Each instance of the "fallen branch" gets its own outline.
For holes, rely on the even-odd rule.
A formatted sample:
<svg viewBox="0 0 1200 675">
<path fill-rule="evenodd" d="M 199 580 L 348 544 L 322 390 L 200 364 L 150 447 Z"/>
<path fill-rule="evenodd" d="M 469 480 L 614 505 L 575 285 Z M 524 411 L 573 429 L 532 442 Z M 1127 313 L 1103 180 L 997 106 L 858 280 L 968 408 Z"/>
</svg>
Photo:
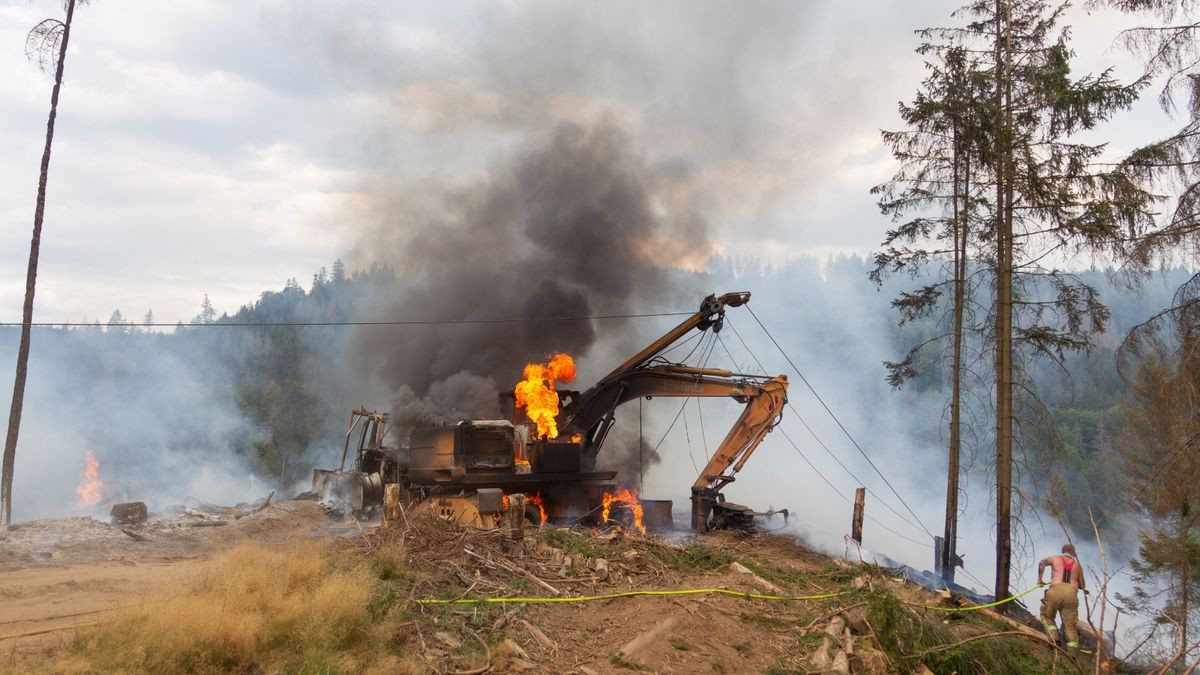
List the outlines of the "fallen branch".
<svg viewBox="0 0 1200 675">
<path fill-rule="evenodd" d="M 520 619 L 519 622 L 525 627 L 538 643 L 555 655 L 558 651 L 558 645 L 552 640 L 542 631 L 525 619 Z"/>
<path fill-rule="evenodd" d="M 125 534 L 135 540 L 142 542 L 149 541 L 149 538 L 139 534 L 133 532 L 128 529 L 124 528 L 119 528 L 121 532 Z"/>
<path fill-rule="evenodd" d="M 852 610 L 866 605 L 866 602 L 859 602 L 836 610 L 816 618 L 803 628 L 799 629 L 800 633 L 805 633 L 814 628 L 819 623 L 825 622 L 831 619 L 838 614 Z"/>
<path fill-rule="evenodd" d="M 624 660 L 628 660 L 655 642 L 672 629 L 677 621 L 677 617 L 668 617 L 623 646 L 617 653 L 618 657 Z"/>
</svg>

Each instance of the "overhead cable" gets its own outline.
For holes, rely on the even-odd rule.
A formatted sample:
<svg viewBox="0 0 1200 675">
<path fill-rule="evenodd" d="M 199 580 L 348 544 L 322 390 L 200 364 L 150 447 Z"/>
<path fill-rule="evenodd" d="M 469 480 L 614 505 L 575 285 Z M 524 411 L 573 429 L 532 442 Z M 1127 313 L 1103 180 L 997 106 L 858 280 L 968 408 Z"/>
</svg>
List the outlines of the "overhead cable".
<svg viewBox="0 0 1200 675">
<path fill-rule="evenodd" d="M 813 395 L 835 422 L 844 434 L 896 497 L 930 537 L 934 536 L 886 477 L 879 469 L 830 408 L 821 397 L 758 317 L 751 307 L 747 305 L 747 309 L 763 331 Z"/>
<path fill-rule="evenodd" d="M 625 319 L 689 316 L 694 312 L 664 312 L 658 313 L 547 317 L 521 317 L 478 319 L 435 319 L 376 321 L 239 322 L 235 321 L 217 321 L 202 323 L 175 323 L 153 322 L 112 324 L 113 327 L 126 328 L 170 327 L 175 328 L 284 327 L 337 326 L 405 326 L 495 324 Z M 18 327 L 22 326 L 58 328 L 73 327 L 95 328 L 110 326 L 106 324 L 73 322 L 0 322 L 0 327 Z"/>
<path fill-rule="evenodd" d="M 840 459 L 825 443 L 794 406 L 788 401 L 787 406 L 797 418 L 801 424 L 823 450 L 859 485 L 865 486 L 866 482 L 860 478 L 843 463 Z M 928 536 L 934 536 L 922 525 L 915 524 L 894 508 L 888 501 L 884 499 L 873 490 L 868 488 L 867 492 L 877 499 L 881 504 L 908 525 L 918 530 L 923 530 Z M 745 349 L 765 375 L 767 371 L 754 352 L 750 349 L 733 324 L 727 320 L 727 324 L 734 332 Z M 916 541 L 925 547 L 931 545 Z"/>
</svg>

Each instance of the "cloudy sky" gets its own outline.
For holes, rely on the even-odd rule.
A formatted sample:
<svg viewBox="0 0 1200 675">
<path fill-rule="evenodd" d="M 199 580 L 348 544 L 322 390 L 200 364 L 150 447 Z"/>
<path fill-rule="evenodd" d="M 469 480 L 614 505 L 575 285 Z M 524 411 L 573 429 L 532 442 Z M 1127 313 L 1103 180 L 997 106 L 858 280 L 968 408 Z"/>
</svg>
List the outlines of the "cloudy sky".
<svg viewBox="0 0 1200 675">
<path fill-rule="evenodd" d="M 866 190 L 892 171 L 877 132 L 897 126 L 896 101 L 910 98 L 923 72 L 912 29 L 947 21 L 957 1 L 901 0 L 886 2 L 654 2 L 333 3 L 316 0 L 180 0 L 167 3 L 98 0 L 76 12 L 54 146 L 36 311 L 39 321 L 105 320 L 115 308 L 137 320 L 150 308 L 159 321 L 189 320 L 207 292 L 219 311 L 232 311 L 293 276 L 305 285 L 313 272 L 340 255 L 354 267 L 371 263 L 368 221 L 419 204 L 428 187 L 470 183 L 509 150 L 560 122 L 616 122 L 650 162 L 686 166 L 720 252 L 780 258 L 800 253 L 868 252 L 886 228 Z M 51 80 L 24 56 L 24 34 L 42 18 L 62 13 L 55 0 L 0 0 L 0 320 L 18 320 Z M 1071 16 L 1081 68 L 1117 65 L 1119 75 L 1135 75 L 1133 62 L 1109 47 L 1123 17 L 1077 11 Z M 1114 151 L 1130 147 L 1172 127 L 1150 98 L 1110 128 Z"/>
</svg>

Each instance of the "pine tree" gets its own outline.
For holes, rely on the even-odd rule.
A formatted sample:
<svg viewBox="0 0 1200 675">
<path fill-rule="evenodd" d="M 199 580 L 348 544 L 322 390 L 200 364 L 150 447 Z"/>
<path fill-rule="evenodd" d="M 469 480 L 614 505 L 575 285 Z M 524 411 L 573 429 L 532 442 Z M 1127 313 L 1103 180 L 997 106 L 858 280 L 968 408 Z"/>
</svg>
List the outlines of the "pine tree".
<svg viewBox="0 0 1200 675">
<path fill-rule="evenodd" d="M 32 318 L 48 179 L 48 173 L 60 92 L 63 80 L 65 61 L 76 3 L 86 4 L 87 0 L 64 0 L 65 20 L 47 19 L 35 25 L 26 38 L 26 55 L 37 61 L 44 72 L 53 63 L 55 70 L 44 149 L 41 161 L 33 228 L 27 272 L 21 331 L 14 382 L 14 388 L 2 461 L 0 461 L 0 525 L 7 526 L 11 523 L 12 495 L 16 448 L 18 440 L 28 368 Z"/>
<path fill-rule="evenodd" d="M 127 322 L 124 318 L 119 309 L 115 309 L 110 316 L 107 326 L 107 332 L 112 333 L 120 333 L 127 332 Z"/>
<path fill-rule="evenodd" d="M 1160 78 L 1159 103 L 1165 112 L 1184 116 L 1184 125 L 1176 133 L 1135 150 L 1121 162 L 1121 167 L 1134 180 L 1148 182 L 1176 196 L 1173 208 L 1169 209 L 1159 227 L 1141 236 L 1131 232 L 1129 244 L 1123 252 L 1136 269 L 1152 268 L 1160 259 L 1173 257 L 1183 248 L 1193 259 L 1200 255 L 1200 164 L 1195 160 L 1200 150 L 1200 9 L 1193 0 L 1093 0 L 1092 5 L 1107 5 L 1145 18 L 1147 14 L 1157 19 L 1155 23 L 1123 30 L 1117 41 L 1145 60 L 1145 79 Z"/>
<path fill-rule="evenodd" d="M 204 294 L 201 306 L 201 312 L 189 322 L 194 325 L 201 324 L 210 324 L 214 322 L 216 318 L 216 312 L 207 294 Z"/>
<path fill-rule="evenodd" d="M 346 268 L 344 262 L 339 258 L 334 261 L 332 268 L 331 282 L 335 284 L 340 284 L 346 280 Z"/>
</svg>

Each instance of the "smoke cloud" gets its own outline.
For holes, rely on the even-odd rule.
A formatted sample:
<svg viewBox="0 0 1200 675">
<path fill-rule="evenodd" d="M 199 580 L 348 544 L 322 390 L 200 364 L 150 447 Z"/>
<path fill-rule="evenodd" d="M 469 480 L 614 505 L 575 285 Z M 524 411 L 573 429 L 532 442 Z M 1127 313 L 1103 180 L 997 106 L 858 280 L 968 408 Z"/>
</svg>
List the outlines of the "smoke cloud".
<svg viewBox="0 0 1200 675">
<path fill-rule="evenodd" d="M 388 329 L 370 327 L 359 334 L 360 371 L 375 372 L 396 392 L 394 411 L 401 425 L 496 413 L 496 382 L 506 388 L 519 379 L 523 365 L 559 351 L 578 357 L 588 354 L 600 338 L 594 321 L 523 321 L 631 313 L 646 307 L 659 307 L 676 296 L 668 266 L 707 259 L 712 250 L 706 221 L 689 198 L 688 171 L 680 162 L 652 164 L 637 154 L 626 134 L 612 121 L 589 126 L 563 124 L 516 151 L 475 184 L 441 193 L 441 215 L 419 223 L 403 212 L 406 204 L 383 200 L 386 216 L 364 242 L 387 242 L 386 250 L 374 249 L 377 259 L 405 272 L 408 291 L 381 307 L 379 319 L 433 318 L 444 321 L 500 321 Z M 621 325 L 605 322 L 604 331 L 619 335 Z"/>
<path fill-rule="evenodd" d="M 248 450 L 270 436 L 260 421 L 248 419 L 238 405 L 224 372 L 210 366 L 214 355 L 195 335 L 173 336 L 95 327 L 75 330 L 35 329 L 14 481 L 14 521 L 75 513 L 106 517 L 112 502 L 141 500 L 153 510 L 191 498 L 226 505 L 256 499 L 277 485 L 278 476 L 262 475 Z M 101 502 L 92 508 L 77 506 L 75 490 L 89 450 L 98 459 Z M 0 332 L 0 352 L 15 355 L 17 333 L 15 329 Z M 11 392 L 11 361 L 4 359 L 0 386 Z"/>
</svg>

